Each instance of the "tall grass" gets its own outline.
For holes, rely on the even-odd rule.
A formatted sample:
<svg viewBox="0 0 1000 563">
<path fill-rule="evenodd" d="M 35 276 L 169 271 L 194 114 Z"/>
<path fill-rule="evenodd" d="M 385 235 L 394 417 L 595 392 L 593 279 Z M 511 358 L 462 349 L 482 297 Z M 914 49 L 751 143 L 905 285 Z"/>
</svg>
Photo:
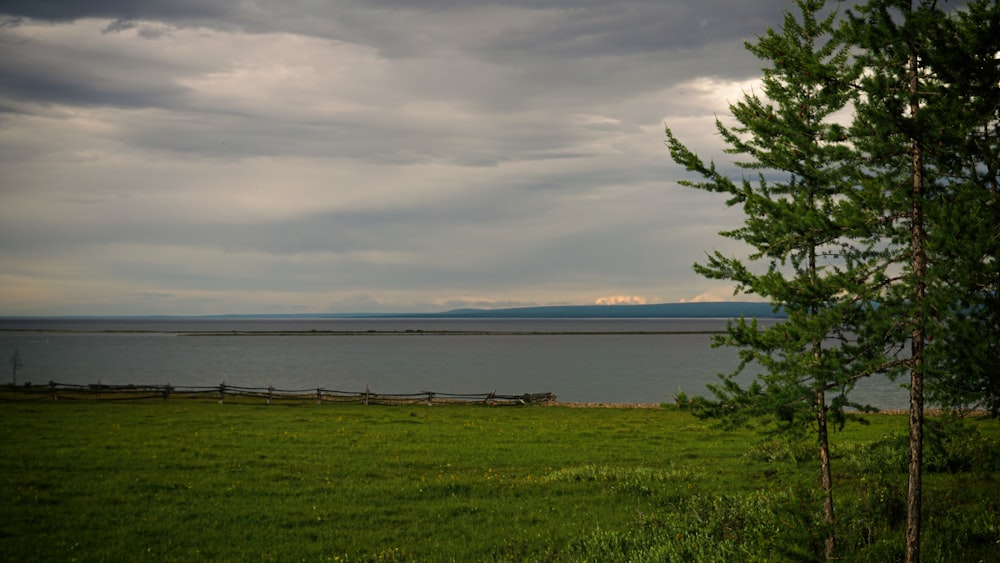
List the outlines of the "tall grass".
<svg viewBox="0 0 1000 563">
<path fill-rule="evenodd" d="M 348 405 L 277 406 L 192 403 L 35 403 L 0 403 L 0 557 L 8 561 L 193 561 L 745 561 L 812 560 L 822 554 L 822 530 L 810 445 L 759 439 L 753 432 L 717 430 L 687 413 L 671 409 L 594 409 L 457 406 L 371 407 Z M 936 438 L 939 459 L 928 479 L 925 555 L 931 560 L 995 560 L 1000 548 L 1000 491 L 996 421 L 943 427 Z M 894 561 L 902 541 L 901 518 L 905 417 L 871 416 L 871 426 L 852 426 L 833 436 L 840 512 L 836 528 L 843 560 Z"/>
</svg>

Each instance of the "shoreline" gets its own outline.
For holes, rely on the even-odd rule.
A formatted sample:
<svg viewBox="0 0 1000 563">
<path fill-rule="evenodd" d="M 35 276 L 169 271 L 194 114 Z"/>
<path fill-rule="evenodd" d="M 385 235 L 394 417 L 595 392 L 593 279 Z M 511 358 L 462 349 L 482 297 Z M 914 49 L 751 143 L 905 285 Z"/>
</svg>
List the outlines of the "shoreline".
<svg viewBox="0 0 1000 563">
<path fill-rule="evenodd" d="M 600 402 L 571 402 L 551 401 L 538 406 L 551 407 L 584 408 L 628 409 L 660 409 L 662 403 L 622 403 Z"/>
<path fill-rule="evenodd" d="M 724 334 L 725 330 L 676 330 L 654 331 L 570 331 L 484 330 L 438 330 L 416 329 L 392 330 L 286 330 L 272 331 L 266 330 L 192 331 L 126 329 L 71 329 L 61 328 L 53 329 L 31 328 L 0 328 L 0 333 L 23 334 L 106 334 L 113 335 L 146 334 L 191 337 L 204 336 L 208 337 L 287 336 L 533 336 L 560 335 L 565 336 L 608 335 L 707 335 Z"/>
</svg>

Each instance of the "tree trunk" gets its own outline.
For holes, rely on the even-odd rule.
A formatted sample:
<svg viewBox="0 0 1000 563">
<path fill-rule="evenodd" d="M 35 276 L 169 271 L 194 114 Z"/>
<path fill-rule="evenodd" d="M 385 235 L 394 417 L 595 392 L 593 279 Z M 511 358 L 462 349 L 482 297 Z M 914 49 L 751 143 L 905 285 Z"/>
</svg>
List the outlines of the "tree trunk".
<svg viewBox="0 0 1000 563">
<path fill-rule="evenodd" d="M 908 477 L 906 544 L 906 563 L 918 563 L 920 558 L 921 493 L 922 481 L 921 477 L 922 457 L 923 391 L 923 375 L 921 371 L 921 362 L 914 361 L 911 371 L 909 419 L 909 454 Z M 922 344 L 915 334 L 912 346 L 912 353 L 922 355 Z"/>
<path fill-rule="evenodd" d="M 817 394 L 817 416 L 820 462 L 821 468 L 821 482 L 824 500 L 824 518 L 828 528 L 824 550 L 826 561 L 834 560 L 835 540 L 834 517 L 834 507 L 832 485 L 832 473 L 830 463 L 829 446 L 827 426 L 827 407 L 825 403 L 825 394 L 821 389 Z"/>
<path fill-rule="evenodd" d="M 915 139 L 912 144 L 912 161 L 913 181 L 911 207 L 911 264 L 914 280 L 912 305 L 914 309 L 911 345 L 909 422 L 909 450 L 906 539 L 906 563 L 919 563 L 920 556 L 921 497 L 924 379 L 925 316 L 926 257 L 924 243 L 926 237 L 923 210 L 924 186 L 922 152 L 920 142 Z M 914 97 L 910 105 L 911 117 L 915 117 L 920 108 L 915 96 L 919 83 L 918 73 L 919 65 L 917 54 L 911 52 L 909 59 L 910 82 L 909 88 Z"/>
</svg>

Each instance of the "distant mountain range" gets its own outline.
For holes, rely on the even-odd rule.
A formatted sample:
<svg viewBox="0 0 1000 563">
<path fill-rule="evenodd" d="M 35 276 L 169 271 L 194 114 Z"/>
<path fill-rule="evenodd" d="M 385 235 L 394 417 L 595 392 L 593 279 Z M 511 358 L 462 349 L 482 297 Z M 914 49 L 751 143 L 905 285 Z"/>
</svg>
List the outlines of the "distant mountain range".
<svg viewBox="0 0 1000 563">
<path fill-rule="evenodd" d="M 493 309 L 459 309 L 433 314 L 402 315 L 408 317 L 485 318 L 736 318 L 741 316 L 761 318 L 787 316 L 781 311 L 775 311 L 770 304 L 757 302 L 701 302 L 699 303 L 673 303 L 638 305 L 594 305 L 548 306 Z"/>
<path fill-rule="evenodd" d="M 210 318 L 399 318 L 736 318 L 743 316 L 750 318 L 782 318 L 787 315 L 782 311 L 775 312 L 770 304 L 758 302 L 700 302 L 696 303 L 672 303 L 637 305 L 584 305 L 544 306 L 488 309 L 465 308 L 440 312 L 418 313 L 337 313 L 241 315 L 218 315 Z"/>
<path fill-rule="evenodd" d="M 490 309 L 465 308 L 433 313 L 368 313 L 293 315 L 293 317 L 314 318 L 514 318 L 737 318 L 741 316 L 759 318 L 785 317 L 784 311 L 775 312 L 770 304 L 757 302 L 702 302 L 700 303 L 672 303 L 637 305 L 585 305 L 545 306 Z"/>
<path fill-rule="evenodd" d="M 702 302 L 698 303 L 672 303 L 637 305 L 583 305 L 549 306 L 490 309 L 465 308 L 441 312 L 423 313 L 318 313 L 296 314 L 230 314 L 197 316 L 179 315 L 175 316 L 167 315 L 144 316 L 140 315 L 112 316 L 58 316 L 50 318 L 131 319 L 141 318 L 156 319 L 183 318 L 196 319 L 280 319 L 365 318 L 737 318 L 741 316 L 752 318 L 782 318 L 787 316 L 780 309 L 776 312 L 770 304 L 758 302 Z M 0 316 L 0 319 L 33 318 L 32 317 Z"/>
</svg>

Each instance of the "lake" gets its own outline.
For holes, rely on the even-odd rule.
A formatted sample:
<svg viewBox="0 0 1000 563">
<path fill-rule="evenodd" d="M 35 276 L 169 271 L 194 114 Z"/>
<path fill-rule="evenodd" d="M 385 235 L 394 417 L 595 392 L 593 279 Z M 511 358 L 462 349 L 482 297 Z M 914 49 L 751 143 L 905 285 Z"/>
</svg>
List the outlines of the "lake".
<svg viewBox="0 0 1000 563">
<path fill-rule="evenodd" d="M 432 319 L 428 318 L 290 319 L 85 318 L 81 319 L 34 318 L 30 319 L 0 319 L 0 352 L 6 357 L 17 348 L 24 364 L 17 374 L 19 383 L 127 384 L 218 385 L 302 390 L 320 388 L 358 393 L 367 387 L 376 393 L 484 393 L 517 394 L 551 392 L 566 402 L 649 403 L 669 402 L 679 389 L 690 395 L 707 394 L 706 384 L 716 382 L 716 373 L 732 371 L 739 363 L 735 349 L 711 348 L 711 336 L 703 332 L 724 330 L 725 319 Z M 905 389 L 880 377 L 861 382 L 853 397 L 881 408 L 906 409 L 908 398 Z M 5 363 L 6 380 L 10 381 L 9 366 Z"/>
</svg>

